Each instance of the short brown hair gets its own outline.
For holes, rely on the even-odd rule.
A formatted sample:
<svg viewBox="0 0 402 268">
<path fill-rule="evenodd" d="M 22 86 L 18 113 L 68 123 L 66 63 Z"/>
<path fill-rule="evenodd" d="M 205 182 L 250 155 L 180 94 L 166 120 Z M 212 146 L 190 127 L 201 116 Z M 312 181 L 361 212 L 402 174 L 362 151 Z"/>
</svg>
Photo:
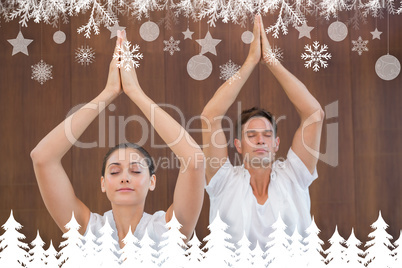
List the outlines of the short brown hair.
<svg viewBox="0 0 402 268">
<path fill-rule="evenodd" d="M 267 119 L 272 125 L 274 129 L 274 135 L 276 138 L 277 132 L 277 127 L 275 119 L 273 115 L 265 109 L 257 107 L 252 107 L 252 108 L 245 110 L 242 111 L 240 118 L 240 122 L 241 124 L 239 126 L 239 119 L 237 120 L 235 128 L 236 132 L 236 138 L 241 139 L 241 132 L 242 126 L 248 122 L 251 118 L 258 117 L 263 117 Z"/>
</svg>

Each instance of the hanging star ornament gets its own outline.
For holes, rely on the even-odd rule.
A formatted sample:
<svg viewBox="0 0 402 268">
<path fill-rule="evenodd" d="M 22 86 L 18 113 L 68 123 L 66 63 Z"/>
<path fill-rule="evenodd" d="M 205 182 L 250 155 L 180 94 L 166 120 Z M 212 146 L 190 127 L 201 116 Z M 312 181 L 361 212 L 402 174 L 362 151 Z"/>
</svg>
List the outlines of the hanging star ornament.
<svg viewBox="0 0 402 268">
<path fill-rule="evenodd" d="M 21 31 L 20 30 L 16 38 L 17 39 L 10 39 L 6 40 L 13 46 L 12 56 L 20 52 L 26 54 L 24 55 L 29 55 L 27 46 L 34 40 L 30 39 L 25 39 L 23 36 Z"/>
<path fill-rule="evenodd" d="M 184 40 L 187 39 L 192 39 L 192 34 L 195 32 L 191 32 L 188 27 L 187 30 L 185 32 L 181 32 L 184 34 Z"/>
<path fill-rule="evenodd" d="M 208 31 L 204 39 L 199 39 L 195 41 L 200 44 L 202 48 L 200 53 L 201 55 L 206 53 L 209 52 L 215 55 L 217 55 L 216 50 L 216 45 L 217 45 L 222 41 L 219 39 L 213 39 L 209 31 Z"/>
<path fill-rule="evenodd" d="M 117 31 L 119 30 L 121 31 L 125 29 L 127 27 L 120 26 L 118 22 L 117 22 L 112 26 L 107 26 L 108 29 L 111 33 L 110 39 L 111 39 L 117 36 Z"/>
<path fill-rule="evenodd" d="M 294 27 L 299 31 L 299 39 L 303 37 L 307 37 L 307 38 L 311 39 L 311 37 L 310 32 L 315 28 L 313 27 L 308 26 L 306 22 L 304 21 L 302 26 L 298 27 Z"/>
<path fill-rule="evenodd" d="M 379 39 L 380 41 L 380 34 L 381 36 L 382 32 L 378 31 L 377 27 L 372 33 L 371 31 L 372 37 L 372 39 Z"/>
</svg>

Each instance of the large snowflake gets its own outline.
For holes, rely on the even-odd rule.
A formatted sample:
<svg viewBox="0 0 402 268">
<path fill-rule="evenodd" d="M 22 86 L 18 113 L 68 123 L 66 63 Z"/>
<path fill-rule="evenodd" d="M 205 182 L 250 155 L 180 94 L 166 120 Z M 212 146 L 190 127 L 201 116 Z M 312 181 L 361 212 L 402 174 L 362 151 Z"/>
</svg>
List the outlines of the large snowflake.
<svg viewBox="0 0 402 268">
<path fill-rule="evenodd" d="M 283 53 L 282 49 L 277 47 L 278 46 L 274 46 L 274 48 L 267 48 L 263 56 L 263 60 L 267 63 L 271 65 L 275 65 L 281 61 L 283 60 Z"/>
<path fill-rule="evenodd" d="M 353 46 L 352 51 L 357 51 L 360 56 L 364 51 L 368 51 L 368 48 L 365 46 L 368 44 L 368 40 L 363 40 L 361 36 L 359 36 L 357 40 L 352 40 L 352 42 Z"/>
<path fill-rule="evenodd" d="M 163 50 L 164 51 L 169 51 L 170 55 L 173 55 L 175 51 L 180 51 L 180 48 L 178 46 L 180 42 L 179 40 L 175 41 L 172 35 L 169 40 L 166 41 L 166 40 L 163 41 L 165 46 Z"/>
<path fill-rule="evenodd" d="M 138 68 L 139 66 L 139 60 L 143 58 L 143 54 L 139 52 L 139 45 L 135 44 L 131 49 L 131 44 L 129 41 L 125 41 L 122 46 L 118 45 L 117 50 L 118 51 L 114 53 L 113 58 L 120 61 L 119 62 L 116 67 L 123 68 L 127 71 L 131 70 L 131 68 Z"/>
<path fill-rule="evenodd" d="M 239 72 L 239 68 L 240 70 L 241 66 L 234 63 L 230 60 L 225 64 L 223 65 L 218 66 L 220 67 L 220 79 L 227 80 L 229 80 L 229 84 L 230 84 L 234 81 L 241 78 Z"/>
<path fill-rule="evenodd" d="M 77 62 L 81 64 L 82 65 L 88 65 L 93 62 L 95 58 L 95 54 L 93 49 L 88 46 L 86 46 L 86 49 L 84 46 L 80 46 L 82 47 L 76 49 L 76 55 L 75 57 Z"/>
<path fill-rule="evenodd" d="M 320 67 L 326 68 L 328 65 L 327 60 L 331 59 L 331 54 L 327 52 L 328 53 L 323 53 L 327 51 L 328 47 L 327 45 L 320 46 L 319 42 L 318 41 L 314 41 L 312 46 L 308 45 L 308 44 L 304 47 L 306 51 L 305 53 L 302 53 L 301 58 L 306 61 L 304 65 L 307 69 L 308 68 L 312 67 L 315 72 L 319 71 Z"/>
<path fill-rule="evenodd" d="M 32 70 L 32 74 L 31 79 L 33 79 L 37 81 L 42 85 L 47 81 L 51 79 L 53 79 L 52 74 L 52 65 L 46 64 L 41 58 L 41 61 L 40 62 L 36 64 L 31 66 Z"/>
</svg>

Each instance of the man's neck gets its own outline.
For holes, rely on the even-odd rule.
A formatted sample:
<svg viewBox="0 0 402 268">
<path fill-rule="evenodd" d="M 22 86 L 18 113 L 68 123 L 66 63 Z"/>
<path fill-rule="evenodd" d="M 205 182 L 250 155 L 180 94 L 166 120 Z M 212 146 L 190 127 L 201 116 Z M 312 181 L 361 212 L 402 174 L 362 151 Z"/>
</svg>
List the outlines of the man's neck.
<svg viewBox="0 0 402 268">
<path fill-rule="evenodd" d="M 269 167 L 260 167 L 262 168 L 249 167 L 245 162 L 245 167 L 248 171 L 250 174 L 250 184 L 252 188 L 254 196 L 256 197 L 258 203 L 260 204 L 264 204 L 268 198 L 268 188 L 270 181 L 270 177 L 272 170 L 271 166 Z"/>
</svg>

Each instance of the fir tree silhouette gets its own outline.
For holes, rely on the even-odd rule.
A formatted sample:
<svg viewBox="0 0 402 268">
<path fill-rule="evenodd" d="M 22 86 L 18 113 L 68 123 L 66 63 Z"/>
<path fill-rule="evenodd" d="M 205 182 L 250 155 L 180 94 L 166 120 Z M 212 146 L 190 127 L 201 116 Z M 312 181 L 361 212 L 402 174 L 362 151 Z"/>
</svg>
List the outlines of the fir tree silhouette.
<svg viewBox="0 0 402 268">
<path fill-rule="evenodd" d="M 0 267 L 5 267 L 9 268 L 20 267 L 27 265 L 29 256 L 30 256 L 26 250 L 29 250 L 29 246 L 25 243 L 19 240 L 25 239 L 25 235 L 19 232 L 23 226 L 15 220 L 13 215 L 13 211 L 11 210 L 10 216 L 6 222 L 2 227 L 5 231 L 0 237 Z"/>
<path fill-rule="evenodd" d="M 64 226 L 68 231 L 61 236 L 67 240 L 60 243 L 60 248 L 63 248 L 59 252 L 59 261 L 63 268 L 76 268 L 83 267 L 84 262 L 82 249 L 83 243 L 83 237 L 78 231 L 81 227 L 76 220 L 73 211 L 71 221 Z"/>
<path fill-rule="evenodd" d="M 121 262 L 121 266 L 122 268 L 137 267 L 141 264 L 140 263 L 137 256 L 139 248 L 138 244 L 139 242 L 137 238 L 133 234 L 130 226 L 127 234 L 123 240 L 121 241 L 124 243 L 124 247 L 120 250 L 121 257 L 120 258 Z"/>
<path fill-rule="evenodd" d="M 258 241 L 257 240 L 256 246 L 252 251 L 253 260 L 252 258 L 253 265 L 251 266 L 254 268 L 264 268 L 268 265 L 267 264 L 264 258 L 265 253 L 261 248 Z"/>
<path fill-rule="evenodd" d="M 237 243 L 238 247 L 238 248 L 235 253 L 236 253 L 236 262 L 233 267 L 239 268 L 250 267 L 252 264 L 252 256 L 250 247 L 251 243 L 244 232 L 243 236 L 239 242 Z"/>
<path fill-rule="evenodd" d="M 109 223 L 107 217 L 104 225 L 99 231 L 101 235 L 97 240 L 99 244 L 99 251 L 98 255 L 100 258 L 100 267 L 107 268 L 118 267 L 119 263 L 119 257 L 117 256 L 118 252 L 117 251 L 118 241 L 115 240 L 112 235 L 114 231 L 111 227 Z"/>
<path fill-rule="evenodd" d="M 290 237 L 285 231 L 287 227 L 279 213 L 277 220 L 272 226 L 274 231 L 269 235 L 270 241 L 266 245 L 267 250 L 266 253 L 267 256 L 266 259 L 270 268 L 284 268 L 289 267 L 289 259 L 290 255 L 288 250 Z"/>
<path fill-rule="evenodd" d="M 289 247 L 290 263 L 290 267 L 294 267 L 303 268 L 307 266 L 307 263 L 304 257 L 304 254 L 305 246 L 302 242 L 303 238 L 298 231 L 297 227 L 296 227 L 291 238 L 291 242 Z"/>
<path fill-rule="evenodd" d="M 399 238 L 394 242 L 394 244 L 396 247 L 393 251 L 394 261 L 395 259 L 394 266 L 395 268 L 400 267 L 402 267 L 402 231 L 401 229 Z"/>
<path fill-rule="evenodd" d="M 226 232 L 228 225 L 222 221 L 220 217 L 218 212 L 214 220 L 208 227 L 210 234 L 203 239 L 207 242 L 203 249 L 206 253 L 205 252 L 204 267 L 218 267 L 220 268 L 229 267 L 234 264 L 234 252 L 235 248 L 233 244 L 227 241 L 227 240 L 231 239 L 231 235 Z"/>
<path fill-rule="evenodd" d="M 152 247 L 155 245 L 155 241 L 153 241 L 149 236 L 147 228 L 143 237 L 140 241 L 140 248 L 137 253 L 138 255 L 138 259 L 140 263 L 140 267 L 153 268 L 157 268 L 158 266 L 158 258 L 157 260 L 158 252 Z"/>
<path fill-rule="evenodd" d="M 97 240 L 96 236 L 92 233 L 91 228 L 88 228 L 88 230 L 84 237 L 85 244 L 84 244 L 82 248 L 83 252 L 84 261 L 87 266 L 95 267 L 99 267 L 100 265 L 100 259 L 98 255 L 99 251 L 99 247 L 95 240 Z"/>
<path fill-rule="evenodd" d="M 337 226 L 336 227 L 334 233 L 330 239 L 329 240 L 329 241 L 331 245 L 326 251 L 327 256 L 326 260 L 327 264 L 327 267 L 332 268 L 344 267 L 346 265 L 345 258 L 345 252 L 346 248 L 342 245 L 345 243 L 345 239 L 339 234 Z"/>
<path fill-rule="evenodd" d="M 187 263 L 186 252 L 187 246 L 182 239 L 186 239 L 186 236 L 181 233 L 180 229 L 182 226 L 178 221 L 176 217 L 174 211 L 172 218 L 166 225 L 167 231 L 161 236 L 165 238 L 160 244 L 161 249 L 159 250 L 160 256 L 159 254 L 160 263 L 165 268 L 184 268 Z"/>
<path fill-rule="evenodd" d="M 364 251 L 358 247 L 362 244 L 360 240 L 357 239 L 354 233 L 354 229 L 352 228 L 351 234 L 346 242 L 347 250 L 346 248 L 345 255 L 345 260 L 347 263 L 346 267 L 355 268 L 364 267 L 364 259 L 362 258 L 365 254 Z"/>
<path fill-rule="evenodd" d="M 306 229 L 306 233 L 308 236 L 304 238 L 304 242 L 306 245 L 306 249 L 304 255 L 304 257 L 307 263 L 307 267 L 312 268 L 322 268 L 326 267 L 325 262 L 325 260 L 322 254 L 324 253 L 322 246 L 324 243 L 319 237 L 320 230 L 317 226 L 313 216 L 310 226 Z"/>
<path fill-rule="evenodd" d="M 59 268 L 59 261 L 57 257 L 58 256 L 58 252 L 55 249 L 51 240 L 48 248 L 45 252 L 46 258 L 45 260 L 46 268 Z"/>
<path fill-rule="evenodd" d="M 194 232 L 192 239 L 188 242 L 189 248 L 187 251 L 187 255 L 188 261 L 187 267 L 195 268 L 199 268 L 203 267 L 204 253 L 200 248 L 201 243 L 198 238 L 195 231 Z"/>
<path fill-rule="evenodd" d="M 41 238 L 38 229 L 36 238 L 31 242 L 32 248 L 29 252 L 31 255 L 29 259 L 30 262 L 28 266 L 30 268 L 38 268 L 43 267 L 45 263 L 43 262 L 46 260 L 45 249 L 44 251 L 43 247 L 45 244 L 43 240 Z"/>
<path fill-rule="evenodd" d="M 393 237 L 385 231 L 389 227 L 383 219 L 380 210 L 378 220 L 370 226 L 375 230 L 368 235 L 368 236 L 373 239 L 369 241 L 364 245 L 369 248 L 366 251 L 366 263 L 368 268 L 375 268 L 379 267 L 384 268 L 392 268 L 394 263 L 391 255 L 391 251 L 394 247 L 390 241 Z"/>
</svg>

